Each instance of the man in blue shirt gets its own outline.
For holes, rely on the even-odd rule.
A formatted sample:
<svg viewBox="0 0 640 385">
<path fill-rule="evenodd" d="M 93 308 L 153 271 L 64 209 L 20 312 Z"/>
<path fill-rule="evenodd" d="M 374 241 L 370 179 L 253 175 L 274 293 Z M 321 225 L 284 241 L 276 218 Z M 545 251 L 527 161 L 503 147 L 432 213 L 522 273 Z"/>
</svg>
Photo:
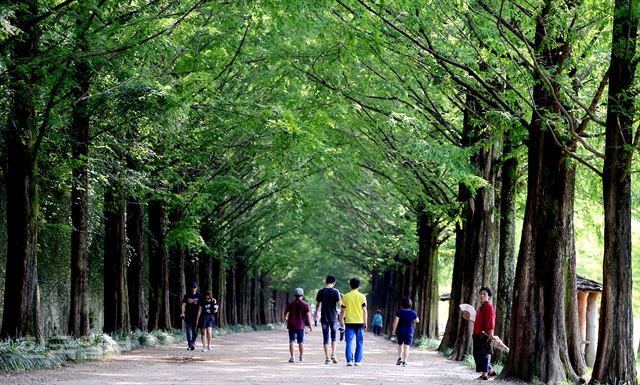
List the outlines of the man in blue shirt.
<svg viewBox="0 0 640 385">
<path fill-rule="evenodd" d="M 409 348 L 412 344 L 415 326 L 419 319 L 416 312 L 411 309 L 412 303 L 411 299 L 407 297 L 402 297 L 401 304 L 402 308 L 396 312 L 392 328 L 392 335 L 397 335 L 398 349 L 398 359 L 395 365 L 407 366 L 407 361 L 409 354 Z"/>
</svg>

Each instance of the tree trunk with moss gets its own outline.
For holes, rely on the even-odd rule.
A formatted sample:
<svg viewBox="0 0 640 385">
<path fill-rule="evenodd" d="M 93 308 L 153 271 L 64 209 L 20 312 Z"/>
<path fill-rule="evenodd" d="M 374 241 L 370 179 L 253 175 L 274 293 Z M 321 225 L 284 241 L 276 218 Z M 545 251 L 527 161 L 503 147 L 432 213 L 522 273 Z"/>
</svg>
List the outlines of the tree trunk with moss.
<svg viewBox="0 0 640 385">
<path fill-rule="evenodd" d="M 603 289 L 599 328 L 598 345 L 591 383 L 637 384 L 636 362 L 634 358 L 632 300 L 631 197 L 631 186 L 630 165 L 634 154 L 628 145 L 633 142 L 633 130 L 635 99 L 635 93 L 633 87 L 637 63 L 636 53 L 637 35 L 640 8 L 630 0 L 616 0 L 614 8 L 613 36 L 609 74 L 608 108 L 606 124 L 606 145 L 603 175 L 604 210 L 604 240 Z"/>
<path fill-rule="evenodd" d="M 7 237 L 7 254 L 5 276 L 4 307 L 0 338 L 17 337 L 32 335 L 42 339 L 39 324 L 39 295 L 37 265 L 37 222 L 39 207 L 37 177 L 37 157 L 33 148 L 36 131 L 36 109 L 34 103 L 37 98 L 36 75 L 32 66 L 37 54 L 39 28 L 32 20 L 34 14 L 38 14 L 38 2 L 34 0 L 21 2 L 21 6 L 16 9 L 12 22 L 19 30 L 17 37 L 9 44 L 10 54 L 5 71 L 8 100 L 7 126 L 3 133 L 5 153 L 6 221 Z"/>
</svg>

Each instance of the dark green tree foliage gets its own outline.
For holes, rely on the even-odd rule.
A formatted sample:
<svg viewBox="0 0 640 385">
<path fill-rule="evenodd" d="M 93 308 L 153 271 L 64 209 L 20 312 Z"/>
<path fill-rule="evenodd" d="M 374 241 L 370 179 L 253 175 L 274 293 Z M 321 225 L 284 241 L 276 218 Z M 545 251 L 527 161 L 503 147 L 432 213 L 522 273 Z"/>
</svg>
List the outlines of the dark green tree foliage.
<svg viewBox="0 0 640 385">
<path fill-rule="evenodd" d="M 34 1 L 14 2 L 0 12 L 2 116 L 8 245 L 2 336 L 38 335 L 38 283 L 70 299 L 67 332 L 80 337 L 99 327 L 103 309 L 105 332 L 180 327 L 180 299 L 192 279 L 219 300 L 221 324 L 280 322 L 291 288 L 304 286 L 309 300 L 328 274 L 336 274 L 341 292 L 352 275 L 362 277 L 370 305 L 391 320 L 401 295 L 412 296 L 421 320 L 418 334 L 437 338 L 438 277 L 444 266 L 453 266 L 449 317 L 441 348 L 454 348 L 453 358 L 460 359 L 470 350 L 469 324 L 460 318 L 458 303 L 475 301 L 479 286 L 493 286 L 498 314 L 497 331 L 512 347 L 503 375 L 552 383 L 579 380 L 585 372 L 576 315 L 573 210 L 577 166 L 603 176 L 606 225 L 603 314 L 594 380 L 635 382 L 630 344 L 630 216 L 632 161 L 638 135 L 634 136 L 636 8 L 617 0 L 613 15 L 608 2 L 520 1 L 367 1 L 161 1 L 125 3 L 111 0 L 48 2 Z M 516 190 L 523 170 L 527 180 L 526 208 L 514 283 Z M 439 260 L 442 244 L 455 234 L 455 260 Z M 49 264 L 39 280 L 36 267 L 39 257 Z M 609 106 L 601 102 L 609 80 Z M 609 46 L 612 15 L 614 44 Z M 624 317 L 610 317 L 619 307 Z"/>
</svg>

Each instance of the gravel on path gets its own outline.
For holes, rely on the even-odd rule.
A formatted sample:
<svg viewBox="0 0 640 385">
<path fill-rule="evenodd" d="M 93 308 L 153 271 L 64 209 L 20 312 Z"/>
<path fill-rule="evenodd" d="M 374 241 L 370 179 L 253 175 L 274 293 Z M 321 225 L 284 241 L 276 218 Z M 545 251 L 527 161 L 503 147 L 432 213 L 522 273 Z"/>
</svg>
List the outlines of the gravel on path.
<svg viewBox="0 0 640 385">
<path fill-rule="evenodd" d="M 486 383 L 476 379 L 478 375 L 460 362 L 451 361 L 435 351 L 412 349 L 407 368 L 395 365 L 397 357 L 397 345 L 381 337 L 366 332 L 365 338 L 363 367 L 346 367 L 344 356 L 344 342 L 338 342 L 337 349 L 338 364 L 324 364 L 321 328 L 305 334 L 305 353 L 303 362 L 288 363 L 288 335 L 285 329 L 278 330 L 229 334 L 214 339 L 212 352 L 187 351 L 186 344 L 141 349 L 95 362 L 72 364 L 57 369 L 0 373 L 0 383 L 5 384 L 132 384 L 263 384 L 282 385 L 286 384 L 319 385 L 412 384 L 457 385 Z M 491 379 L 502 385 L 513 385 L 521 383 Z"/>
</svg>

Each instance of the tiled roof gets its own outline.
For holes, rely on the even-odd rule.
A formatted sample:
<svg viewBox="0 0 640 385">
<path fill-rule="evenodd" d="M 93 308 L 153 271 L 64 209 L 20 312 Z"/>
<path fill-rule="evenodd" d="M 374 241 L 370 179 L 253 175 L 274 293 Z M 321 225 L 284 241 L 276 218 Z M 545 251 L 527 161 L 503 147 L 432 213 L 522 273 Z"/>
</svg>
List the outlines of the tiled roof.
<svg viewBox="0 0 640 385">
<path fill-rule="evenodd" d="M 597 282 L 580 276 L 576 276 L 577 291 L 581 291 L 602 292 L 603 288 L 602 284 Z"/>
</svg>

